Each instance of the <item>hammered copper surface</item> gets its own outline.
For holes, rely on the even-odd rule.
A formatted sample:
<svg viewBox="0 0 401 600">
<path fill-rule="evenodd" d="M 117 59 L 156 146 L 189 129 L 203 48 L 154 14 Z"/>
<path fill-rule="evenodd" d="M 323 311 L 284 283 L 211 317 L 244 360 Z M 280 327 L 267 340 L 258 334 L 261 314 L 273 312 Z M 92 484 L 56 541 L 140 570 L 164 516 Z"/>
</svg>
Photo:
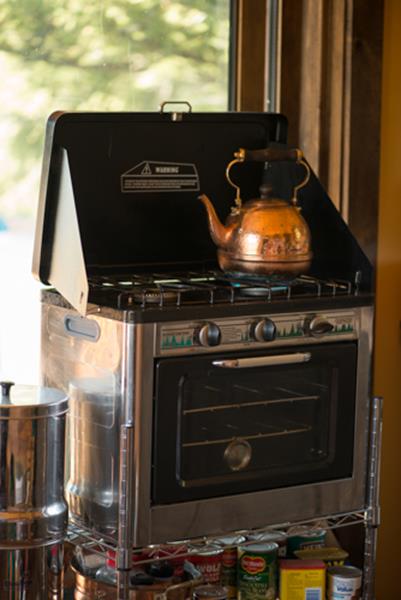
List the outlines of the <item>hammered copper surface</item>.
<svg viewBox="0 0 401 600">
<path fill-rule="evenodd" d="M 311 242 L 311 237 L 308 225 L 300 213 L 299 208 L 280 199 L 263 199 L 252 200 L 246 203 L 240 208 L 234 209 L 227 219 L 225 226 L 221 223 L 209 198 L 204 194 L 199 197 L 207 211 L 210 234 L 218 249 L 217 255 L 220 268 L 225 271 L 264 275 L 287 274 L 295 276 L 308 271 L 312 259 Z"/>
<path fill-rule="evenodd" d="M 160 583 L 135 588 L 130 590 L 129 595 L 129 600 L 154 600 L 162 596 L 168 600 L 185 600 L 191 597 L 192 589 L 200 584 L 201 580 L 191 580 L 189 581 L 168 586 Z M 103 600 L 115 600 L 116 596 L 116 587 L 106 584 L 83 575 L 74 569 L 76 577 L 74 600 L 95 600 L 99 598 Z"/>
</svg>

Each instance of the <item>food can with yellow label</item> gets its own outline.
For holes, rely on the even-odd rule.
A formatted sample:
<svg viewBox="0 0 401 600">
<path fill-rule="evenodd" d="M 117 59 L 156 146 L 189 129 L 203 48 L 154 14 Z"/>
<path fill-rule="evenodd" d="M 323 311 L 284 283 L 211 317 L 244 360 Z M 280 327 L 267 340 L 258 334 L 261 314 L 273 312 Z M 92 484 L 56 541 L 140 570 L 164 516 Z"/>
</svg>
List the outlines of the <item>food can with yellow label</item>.
<svg viewBox="0 0 401 600">
<path fill-rule="evenodd" d="M 239 600 L 275 600 L 277 593 L 277 569 L 278 543 L 258 543 L 247 545 L 239 546 L 238 551 L 238 596 Z"/>
</svg>

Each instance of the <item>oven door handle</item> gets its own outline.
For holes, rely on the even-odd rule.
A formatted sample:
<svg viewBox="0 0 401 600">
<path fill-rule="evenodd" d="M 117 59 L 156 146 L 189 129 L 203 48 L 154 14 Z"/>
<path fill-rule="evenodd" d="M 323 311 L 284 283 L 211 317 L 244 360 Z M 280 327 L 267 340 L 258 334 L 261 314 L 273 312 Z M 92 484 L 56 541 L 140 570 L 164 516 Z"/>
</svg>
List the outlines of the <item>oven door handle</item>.
<svg viewBox="0 0 401 600">
<path fill-rule="evenodd" d="M 311 357 L 311 353 L 307 352 L 303 353 L 298 353 L 284 354 L 280 355 L 264 356 L 248 358 L 243 358 L 219 360 L 213 361 L 213 366 L 232 369 L 260 367 L 291 364 L 302 363 L 310 361 Z"/>
</svg>

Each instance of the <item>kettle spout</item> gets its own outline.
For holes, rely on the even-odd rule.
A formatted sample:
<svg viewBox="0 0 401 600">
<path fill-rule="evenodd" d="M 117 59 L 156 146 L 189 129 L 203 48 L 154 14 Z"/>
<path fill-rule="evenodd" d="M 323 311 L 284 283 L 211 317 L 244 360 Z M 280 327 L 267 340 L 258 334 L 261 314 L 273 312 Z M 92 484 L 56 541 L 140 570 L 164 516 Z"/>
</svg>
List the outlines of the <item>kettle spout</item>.
<svg viewBox="0 0 401 600">
<path fill-rule="evenodd" d="M 229 226 L 227 227 L 222 224 L 217 215 L 213 205 L 209 198 L 205 194 L 201 194 L 198 198 L 204 205 L 206 209 L 208 218 L 209 230 L 212 238 L 214 242 L 218 247 L 222 248 L 226 248 L 228 244 L 232 234 L 233 228 Z"/>
</svg>

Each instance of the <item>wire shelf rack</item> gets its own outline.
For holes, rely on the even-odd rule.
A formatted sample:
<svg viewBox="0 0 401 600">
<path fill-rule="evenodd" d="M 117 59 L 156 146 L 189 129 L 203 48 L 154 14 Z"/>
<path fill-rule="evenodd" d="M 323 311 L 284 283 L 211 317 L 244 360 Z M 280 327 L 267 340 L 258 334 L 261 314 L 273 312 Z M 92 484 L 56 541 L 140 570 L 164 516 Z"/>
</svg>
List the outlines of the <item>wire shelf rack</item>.
<svg viewBox="0 0 401 600">
<path fill-rule="evenodd" d="M 350 512 L 323 516 L 317 518 L 299 521 L 288 521 L 250 530 L 232 530 L 219 535 L 198 537 L 185 540 L 185 544 L 189 547 L 196 547 L 196 549 L 185 551 L 185 553 L 177 553 L 177 547 L 175 543 L 171 544 L 171 552 L 168 551 L 169 543 L 163 544 L 157 544 L 142 548 L 133 548 L 135 552 L 142 553 L 149 558 L 137 561 L 138 565 L 152 562 L 160 559 L 159 550 L 161 551 L 164 560 L 194 555 L 204 546 L 215 543 L 221 538 L 241 535 L 246 538 L 254 534 L 286 530 L 301 526 L 308 526 L 312 528 L 322 528 L 326 530 L 331 530 L 352 525 L 365 524 L 370 516 L 367 508 Z M 92 531 L 71 521 L 68 528 L 67 541 L 86 552 L 93 553 L 106 557 L 108 551 L 117 551 L 117 542 L 111 538 L 98 535 Z M 254 540 L 249 540 L 246 544 L 254 543 Z"/>
</svg>

